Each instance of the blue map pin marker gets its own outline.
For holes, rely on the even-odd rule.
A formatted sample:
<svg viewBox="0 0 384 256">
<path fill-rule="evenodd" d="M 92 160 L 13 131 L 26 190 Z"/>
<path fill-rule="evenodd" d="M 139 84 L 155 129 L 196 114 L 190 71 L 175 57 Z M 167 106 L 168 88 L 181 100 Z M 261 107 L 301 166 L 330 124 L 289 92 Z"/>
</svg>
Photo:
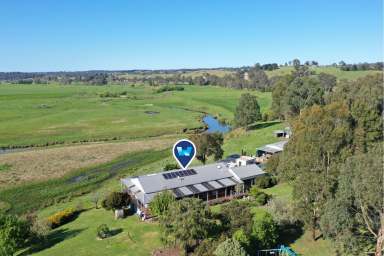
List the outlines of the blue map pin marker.
<svg viewBox="0 0 384 256">
<path fill-rule="evenodd" d="M 187 168 L 194 158 L 196 154 L 196 148 L 193 142 L 189 140 L 185 139 L 183 139 L 176 142 L 173 147 L 173 155 L 176 160 L 182 169 L 187 169 Z"/>
</svg>

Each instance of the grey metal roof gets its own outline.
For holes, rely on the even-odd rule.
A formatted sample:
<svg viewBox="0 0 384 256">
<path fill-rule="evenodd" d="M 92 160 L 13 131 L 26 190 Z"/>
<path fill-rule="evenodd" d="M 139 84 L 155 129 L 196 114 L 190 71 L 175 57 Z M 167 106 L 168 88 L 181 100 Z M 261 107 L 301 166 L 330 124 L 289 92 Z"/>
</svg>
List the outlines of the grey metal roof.
<svg viewBox="0 0 384 256">
<path fill-rule="evenodd" d="M 191 190 L 186 187 L 179 187 L 181 188 L 177 188 L 186 196 L 194 194 Z"/>
<path fill-rule="evenodd" d="M 217 181 L 225 185 L 226 186 L 232 186 L 237 184 L 232 180 L 227 178 L 223 179 Z"/>
<path fill-rule="evenodd" d="M 214 181 L 209 181 L 208 184 L 209 184 L 216 189 L 219 189 L 224 187 L 224 186 L 219 184 L 218 182 Z"/>
<path fill-rule="evenodd" d="M 168 173 L 176 171 L 176 170 L 140 176 L 137 177 L 145 193 L 149 194 L 155 192 L 191 185 L 226 178 L 233 176 L 223 164 L 219 163 L 210 164 L 192 168 L 196 171 L 195 175 L 186 176 L 178 178 L 170 179 L 165 179 L 163 175 L 164 173 Z M 222 168 L 216 168 L 219 164 Z M 123 179 L 123 183 L 124 181 L 127 179 Z"/>
<path fill-rule="evenodd" d="M 250 165 L 236 167 L 232 168 L 232 171 L 241 179 L 246 179 L 255 177 L 261 175 L 265 174 L 265 173 L 258 165 L 254 164 L 250 164 Z"/>
<path fill-rule="evenodd" d="M 194 167 L 196 174 L 175 178 L 168 178 L 167 180 L 163 174 L 178 171 L 175 170 L 140 176 L 138 176 L 122 179 L 122 183 L 134 193 L 136 198 L 145 204 L 149 203 L 157 193 L 166 190 L 171 190 L 177 198 L 214 190 L 235 185 L 240 181 L 237 179 L 248 179 L 265 173 L 255 164 L 237 167 L 229 167 L 222 162 L 202 166 Z"/>
<path fill-rule="evenodd" d="M 264 145 L 263 147 L 256 149 L 258 150 L 270 153 L 275 153 L 283 151 L 285 144 L 289 141 L 280 141 L 275 143 Z"/>
<path fill-rule="evenodd" d="M 192 185 L 201 192 L 205 192 L 209 190 L 201 184 L 194 184 L 196 185 Z"/>
</svg>

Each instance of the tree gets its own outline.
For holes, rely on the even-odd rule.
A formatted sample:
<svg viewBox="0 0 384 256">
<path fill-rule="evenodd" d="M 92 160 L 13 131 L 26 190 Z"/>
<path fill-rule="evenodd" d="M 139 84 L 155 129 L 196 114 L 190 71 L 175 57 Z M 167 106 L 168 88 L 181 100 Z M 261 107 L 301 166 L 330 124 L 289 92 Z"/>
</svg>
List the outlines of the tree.
<svg viewBox="0 0 384 256">
<path fill-rule="evenodd" d="M 291 82 L 289 76 L 281 76 L 275 80 L 272 87 L 273 87 L 272 92 L 272 109 L 273 113 L 276 117 L 280 119 L 284 119 L 285 114 L 286 110 L 285 97 L 289 83 Z"/>
<path fill-rule="evenodd" d="M 11 215 L 0 214 L 0 256 L 5 256 L 12 255 L 19 249 L 24 247 L 27 240 L 30 236 L 30 225 L 25 221 L 19 219 L 15 216 Z"/>
<path fill-rule="evenodd" d="M 238 241 L 234 239 L 228 239 L 226 240 L 220 244 L 218 246 L 214 253 L 217 256 L 247 256 L 247 255 L 246 251 L 242 247 Z"/>
<path fill-rule="evenodd" d="M 358 79 L 355 81 L 349 81 L 345 80 L 338 84 L 331 96 L 329 101 L 333 102 L 344 101 L 348 108 L 351 114 L 354 132 L 354 150 L 361 152 L 366 152 L 369 145 L 383 139 L 382 115 L 384 107 L 383 104 L 383 95 L 382 86 L 384 81 L 382 75 L 379 74 L 375 75 L 371 75 Z"/>
<path fill-rule="evenodd" d="M 299 59 L 294 59 L 292 62 L 292 64 L 296 70 L 297 69 L 300 67 L 300 60 Z"/>
<path fill-rule="evenodd" d="M 100 200 L 100 196 L 99 192 L 96 192 L 92 194 L 91 197 L 91 202 L 95 204 L 95 209 L 98 209 L 98 203 Z"/>
<path fill-rule="evenodd" d="M 193 141 L 196 147 L 196 158 L 202 162 L 204 164 L 206 163 L 207 157 L 214 155 L 214 160 L 216 161 L 222 158 L 224 152 L 221 147 L 222 147 L 224 139 L 222 134 L 220 133 L 204 133 L 202 134 L 196 134 L 192 135 L 190 139 Z"/>
<path fill-rule="evenodd" d="M 326 92 L 330 92 L 336 85 L 337 80 L 335 76 L 322 72 L 318 75 L 319 82 L 320 80 L 320 85 L 325 91 Z"/>
<path fill-rule="evenodd" d="M 266 163 L 265 168 L 265 170 L 269 173 L 273 175 L 277 175 L 278 173 L 279 158 L 280 154 L 275 154 L 271 156 Z"/>
<path fill-rule="evenodd" d="M 150 203 L 149 208 L 152 214 L 152 215 L 161 217 L 162 216 L 166 214 L 170 206 L 175 200 L 175 196 L 169 191 L 164 191 L 157 194 Z"/>
<path fill-rule="evenodd" d="M 246 127 L 251 124 L 262 119 L 262 116 L 260 110 L 259 104 L 258 104 L 256 96 L 247 93 L 241 95 L 238 106 L 237 106 L 235 114 L 235 125 L 238 127 Z"/>
<path fill-rule="evenodd" d="M 256 240 L 259 247 L 260 248 L 266 249 L 271 248 L 276 244 L 278 237 L 278 228 L 276 223 L 273 219 L 273 218 L 268 212 L 260 214 L 255 215 L 254 220 L 253 218 L 252 235 L 255 240 Z"/>
<path fill-rule="evenodd" d="M 249 193 L 249 194 L 253 199 L 255 201 L 258 206 L 266 204 L 269 198 L 269 196 L 267 194 L 260 190 L 258 186 L 257 185 L 253 185 L 250 190 Z"/>
<path fill-rule="evenodd" d="M 232 234 L 237 230 L 242 228 L 246 234 L 250 234 L 251 232 L 252 220 L 252 214 L 250 210 L 249 206 L 244 203 L 237 200 L 234 200 L 229 203 L 222 206 L 222 211 L 221 211 L 224 218 L 223 223 L 223 224 L 231 235 Z"/>
<path fill-rule="evenodd" d="M 381 256 L 384 244 L 384 206 L 383 197 L 384 193 L 383 180 L 383 147 L 382 143 L 378 143 L 367 153 L 359 153 L 347 159 L 341 168 L 340 174 L 338 178 L 338 187 L 335 195 L 327 204 L 325 208 L 325 213 L 321 220 L 321 227 L 326 236 L 330 237 L 335 240 L 346 253 L 351 254 L 358 254 L 364 251 L 368 251 L 375 250 L 375 256 Z"/>
<path fill-rule="evenodd" d="M 162 239 L 165 243 L 172 244 L 179 244 L 185 251 L 194 246 L 198 245 L 198 242 L 208 237 L 208 235 L 212 228 L 213 224 L 211 213 L 206 203 L 196 198 L 184 198 L 184 199 L 173 202 L 164 216 L 160 220 L 160 224 Z"/>
<path fill-rule="evenodd" d="M 307 226 L 312 230 L 312 236 L 315 240 L 322 209 L 335 184 L 338 170 L 337 166 L 349 155 L 352 141 L 349 110 L 346 105 L 342 103 L 334 103 L 326 106 L 314 106 L 303 111 L 293 124 L 294 133 L 280 157 L 278 169 L 279 176 L 284 179 L 292 181 L 293 189 L 293 195 L 296 207 L 296 212 Z"/>
<path fill-rule="evenodd" d="M 249 236 L 247 235 L 243 229 L 239 229 L 234 233 L 232 237 L 233 239 L 238 241 L 243 248 L 247 251 L 251 248 L 249 248 L 251 243 Z"/>
<path fill-rule="evenodd" d="M 248 88 L 256 89 L 260 89 L 266 91 L 269 86 L 269 81 L 268 77 L 264 71 L 260 69 L 261 68 L 256 66 L 252 68 L 248 71 L 249 80 L 248 83 Z"/>
<path fill-rule="evenodd" d="M 113 210 L 120 209 L 125 206 L 128 206 L 130 203 L 131 198 L 130 197 L 127 193 L 119 192 L 111 192 L 102 202 L 102 207 L 107 210 Z"/>
<path fill-rule="evenodd" d="M 266 210 L 271 214 L 278 225 L 283 227 L 286 226 L 291 226 L 297 223 L 298 221 L 297 217 L 295 215 L 295 210 L 292 204 L 288 201 L 284 199 L 276 198 L 269 200 L 266 206 Z"/>
<path fill-rule="evenodd" d="M 306 107 L 309 107 L 315 104 L 319 104 L 320 105 L 324 103 L 323 97 L 324 89 L 320 85 L 318 80 L 310 77 L 297 77 L 292 81 L 288 87 L 285 97 L 285 103 L 287 107 L 287 111 L 289 116 L 294 116 L 300 113 L 300 111 Z"/>
</svg>

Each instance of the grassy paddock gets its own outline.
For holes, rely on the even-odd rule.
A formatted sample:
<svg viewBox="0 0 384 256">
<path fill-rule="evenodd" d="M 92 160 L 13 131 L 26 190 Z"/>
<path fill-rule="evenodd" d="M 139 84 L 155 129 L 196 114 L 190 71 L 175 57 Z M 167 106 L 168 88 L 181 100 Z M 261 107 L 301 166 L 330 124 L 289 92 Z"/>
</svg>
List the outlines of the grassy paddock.
<svg viewBox="0 0 384 256">
<path fill-rule="evenodd" d="M 210 86 L 186 86 L 184 91 L 165 92 L 160 94 L 155 93 L 156 87 L 142 86 L 131 87 L 114 85 L 104 86 L 94 86 L 72 85 L 68 86 L 50 85 L 12 85 L 0 84 L 0 147 L 41 145 L 70 142 L 131 139 L 158 136 L 166 134 L 181 134 L 184 130 L 203 126 L 201 120 L 202 112 L 206 112 L 232 122 L 234 111 L 240 95 L 246 91 Z M 271 101 L 271 94 L 252 91 L 250 92 L 257 96 L 263 111 L 269 108 Z M 118 93 L 126 91 L 126 95 L 120 97 L 103 98 L 98 95 L 105 92 Z"/>
<path fill-rule="evenodd" d="M 162 137 L 124 142 L 106 143 L 95 143 L 84 145 L 58 146 L 45 149 L 33 150 L 0 155 L 0 165 L 0 187 L 4 187 L 26 183 L 46 180 L 54 178 L 59 178 L 75 170 L 108 162 L 122 155 L 133 152 L 147 150 L 156 150 L 171 147 L 175 141 L 174 137 L 166 136 L 168 137 Z"/>
<path fill-rule="evenodd" d="M 236 129 L 225 135 L 225 139 L 223 147 L 226 156 L 231 154 L 240 153 L 242 149 L 249 155 L 255 155 L 256 151 L 256 148 L 267 144 L 279 141 L 279 138 L 274 137 L 273 131 L 276 130 L 281 129 L 285 127 L 284 123 L 276 122 L 263 122 L 252 126 L 250 130 L 246 131 L 242 128 Z"/>
<path fill-rule="evenodd" d="M 128 175 L 135 172 L 141 166 L 167 157 L 169 154 L 169 150 L 158 151 L 150 150 L 148 151 L 132 153 L 123 156 L 111 162 L 97 166 L 76 171 L 61 178 L 40 182 L 17 186 L 0 191 L 0 201 L 12 205 L 8 212 L 19 214 L 38 209 L 64 200 L 69 200 L 73 197 L 88 193 L 100 187 L 105 182 L 116 176 L 123 175 Z M 118 185 L 119 181 L 115 180 Z"/>
</svg>

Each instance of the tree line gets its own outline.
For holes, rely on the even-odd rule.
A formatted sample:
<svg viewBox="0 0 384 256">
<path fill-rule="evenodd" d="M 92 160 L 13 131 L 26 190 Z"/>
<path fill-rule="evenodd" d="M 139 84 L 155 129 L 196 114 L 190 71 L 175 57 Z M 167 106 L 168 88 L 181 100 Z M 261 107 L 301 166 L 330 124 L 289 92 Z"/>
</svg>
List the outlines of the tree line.
<svg viewBox="0 0 384 256">
<path fill-rule="evenodd" d="M 270 168 L 279 178 L 292 184 L 295 212 L 312 232 L 312 238 L 316 239 L 321 236 L 333 239 L 340 253 L 357 255 L 371 253 L 381 255 L 384 241 L 383 136 L 383 75 L 371 75 L 352 81 L 337 81 L 334 76 L 327 74 L 314 75 L 304 66 L 297 65 L 291 74 L 279 77 L 272 89 L 272 113 L 275 117 L 286 120 L 290 123 L 293 133 L 283 153 L 278 156 L 274 156 L 268 164 Z"/>
</svg>

